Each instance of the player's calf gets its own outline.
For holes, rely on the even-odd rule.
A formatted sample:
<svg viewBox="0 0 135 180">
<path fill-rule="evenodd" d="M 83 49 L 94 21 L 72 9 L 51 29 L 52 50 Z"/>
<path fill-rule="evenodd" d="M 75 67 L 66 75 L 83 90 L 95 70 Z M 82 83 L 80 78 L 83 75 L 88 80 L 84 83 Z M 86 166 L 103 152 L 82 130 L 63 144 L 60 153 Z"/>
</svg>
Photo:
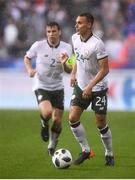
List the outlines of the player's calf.
<svg viewBox="0 0 135 180">
<path fill-rule="evenodd" d="M 45 120 L 41 119 L 41 137 L 43 141 L 47 142 L 49 139 L 49 120 Z"/>
</svg>

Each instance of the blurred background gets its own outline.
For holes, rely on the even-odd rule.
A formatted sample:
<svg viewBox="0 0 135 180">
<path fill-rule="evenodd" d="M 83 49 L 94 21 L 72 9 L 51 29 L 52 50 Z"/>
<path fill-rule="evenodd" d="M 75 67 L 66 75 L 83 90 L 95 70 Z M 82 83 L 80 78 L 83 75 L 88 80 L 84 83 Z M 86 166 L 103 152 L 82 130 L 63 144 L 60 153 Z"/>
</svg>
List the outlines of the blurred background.
<svg viewBox="0 0 135 180">
<path fill-rule="evenodd" d="M 36 99 L 31 89 L 32 83 L 32 79 L 29 78 L 24 68 L 23 59 L 26 51 L 28 50 L 32 43 L 45 37 L 44 28 L 48 21 L 56 21 L 62 26 L 62 40 L 71 43 L 71 36 L 75 31 L 74 26 L 77 15 L 83 12 L 90 12 L 94 15 L 95 21 L 93 33 L 100 37 L 105 43 L 109 58 L 110 74 L 108 75 L 109 91 L 109 100 L 108 104 L 109 110 L 135 111 L 135 0 L 67 0 L 0 0 L 0 109 L 12 109 L 17 108 L 22 109 L 33 109 L 37 108 Z M 65 74 L 64 76 L 65 90 L 66 97 L 65 98 L 65 106 L 68 110 L 72 90 L 69 86 L 69 76 Z"/>
</svg>

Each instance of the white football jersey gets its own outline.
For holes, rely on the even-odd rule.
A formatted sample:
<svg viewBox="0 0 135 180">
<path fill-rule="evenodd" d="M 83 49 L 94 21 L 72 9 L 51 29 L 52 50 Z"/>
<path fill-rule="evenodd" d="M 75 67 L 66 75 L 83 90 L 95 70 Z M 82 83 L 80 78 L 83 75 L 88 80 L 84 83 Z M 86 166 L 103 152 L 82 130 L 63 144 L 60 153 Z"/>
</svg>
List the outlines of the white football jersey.
<svg viewBox="0 0 135 180">
<path fill-rule="evenodd" d="M 72 39 L 73 45 L 75 56 L 76 54 L 77 72 L 77 78 L 78 86 L 83 90 L 85 86 L 87 86 L 90 80 L 91 80 L 95 77 L 99 70 L 99 66 L 98 62 L 99 60 L 108 56 L 105 50 L 105 48 L 104 44 L 101 39 L 93 35 L 85 42 L 81 41 L 80 37 L 77 33 L 72 36 Z M 93 87 L 92 91 L 99 91 L 107 88 L 107 81 L 105 77 L 103 80 L 98 83 Z"/>
<path fill-rule="evenodd" d="M 70 58 L 72 54 L 72 46 L 69 44 L 62 41 L 55 47 L 53 47 L 49 45 L 47 40 L 42 40 L 40 41 L 36 41 L 26 53 L 26 56 L 31 59 L 35 59 L 36 61 L 36 68 L 37 72 L 34 77 L 34 79 L 33 90 L 40 89 L 40 88 L 43 89 L 51 91 L 55 90 L 59 90 L 63 88 L 64 87 L 63 82 L 63 68 L 60 61 L 60 54 L 66 52 Z"/>
</svg>

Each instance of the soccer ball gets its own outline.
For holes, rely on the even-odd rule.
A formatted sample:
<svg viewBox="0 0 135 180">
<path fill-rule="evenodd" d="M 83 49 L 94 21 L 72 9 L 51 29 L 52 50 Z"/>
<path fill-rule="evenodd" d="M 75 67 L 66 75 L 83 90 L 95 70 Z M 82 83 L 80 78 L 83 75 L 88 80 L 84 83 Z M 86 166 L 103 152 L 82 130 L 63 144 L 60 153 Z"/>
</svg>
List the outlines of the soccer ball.
<svg viewBox="0 0 135 180">
<path fill-rule="evenodd" d="M 55 152 L 52 158 L 52 161 L 55 167 L 61 169 L 68 168 L 72 163 L 72 156 L 69 150 L 65 149 L 60 149 L 56 151 Z"/>
</svg>

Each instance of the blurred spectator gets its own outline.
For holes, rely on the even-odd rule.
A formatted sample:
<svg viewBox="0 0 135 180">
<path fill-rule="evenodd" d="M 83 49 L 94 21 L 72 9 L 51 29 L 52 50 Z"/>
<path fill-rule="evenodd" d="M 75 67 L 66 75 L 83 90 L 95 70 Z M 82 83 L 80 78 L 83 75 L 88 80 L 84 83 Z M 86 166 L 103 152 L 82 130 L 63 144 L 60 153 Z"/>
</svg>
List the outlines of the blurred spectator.
<svg viewBox="0 0 135 180">
<path fill-rule="evenodd" d="M 116 24 L 116 23 L 118 21 L 117 16 L 118 16 L 120 6 L 119 1 L 115 0 L 109 0 L 111 1 L 105 0 L 103 0 L 101 4 L 101 10 L 103 21 L 105 28 L 106 28 L 111 25 Z M 116 22 L 116 20 L 116 18 L 117 20 Z"/>
<path fill-rule="evenodd" d="M 102 38 L 104 34 L 101 22 L 100 20 L 95 20 L 94 25 L 93 33 L 97 36 L 101 38 Z"/>
<path fill-rule="evenodd" d="M 105 41 L 106 49 L 107 52 L 109 56 L 110 61 L 117 61 L 120 51 L 121 50 L 123 45 L 121 33 L 119 29 L 120 28 L 114 27 L 116 26 L 111 26 L 107 29 L 106 34 L 107 32 L 107 40 Z"/>
<path fill-rule="evenodd" d="M 123 22 L 123 27 L 121 29 L 125 38 L 124 37 L 124 42 L 120 51 L 119 54 L 118 58 L 114 61 L 110 61 L 110 67 L 113 68 L 135 68 L 135 0 L 126 0 L 124 1 L 126 5 L 125 6 L 125 11 L 124 11 L 126 19 L 125 20 L 125 25 Z"/>
<path fill-rule="evenodd" d="M 7 18 L 6 16 L 7 14 L 7 10 L 6 12 L 7 8 L 7 4 L 5 0 L 1 0 L 0 3 L 0 40 L 3 40 L 3 35 L 5 34 L 3 34 L 6 22 Z"/>
<path fill-rule="evenodd" d="M 129 32 L 130 34 L 130 25 L 134 24 L 135 22 L 135 0 L 131 0 L 133 1 L 130 1 L 127 7 L 126 13 L 127 19 L 127 20 L 123 29 L 124 29 L 124 33 L 125 37 L 128 36 Z"/>
<path fill-rule="evenodd" d="M 15 20 L 13 21 L 17 21 L 16 22 L 21 20 L 22 16 L 21 18 L 21 11 L 19 7 L 18 8 L 18 4 L 17 1 L 13 0 L 14 1 L 10 1 L 8 4 L 8 8 L 10 12 L 11 17 Z"/>
<path fill-rule="evenodd" d="M 132 0 L 131 3 L 130 2 L 127 10 L 128 22 L 130 23 L 134 23 L 135 19 L 135 1 Z"/>
<path fill-rule="evenodd" d="M 47 15 L 47 20 L 50 21 L 54 21 L 59 22 L 59 24 L 63 27 L 62 30 L 63 28 L 62 33 L 62 37 L 64 40 L 69 42 L 71 37 L 72 31 L 71 25 L 72 27 L 70 20 L 71 22 L 71 20 L 67 12 L 65 7 L 60 4 L 58 0 L 52 0 L 50 4 L 49 3 L 49 7 Z"/>
<path fill-rule="evenodd" d="M 13 56 L 12 55 L 12 49 L 15 45 L 18 37 L 19 32 L 17 27 L 16 24 L 15 24 L 13 19 L 11 18 L 9 19 L 8 20 L 6 27 L 5 25 L 4 32 L 4 44 L 6 45 L 9 55 Z"/>
<path fill-rule="evenodd" d="M 117 61 L 118 62 L 111 62 L 110 67 L 113 68 L 135 68 L 135 24 L 133 25 L 134 24 L 130 25 L 129 30 L 129 34 L 127 38 L 123 44 L 123 45 L 118 58 Z"/>
<path fill-rule="evenodd" d="M 34 2 L 34 9 L 37 14 L 41 15 L 41 16 L 45 14 L 48 8 L 48 6 L 46 0 L 34 0 L 33 4 Z"/>
<path fill-rule="evenodd" d="M 18 32 L 19 34 L 18 29 L 16 25 L 13 20 L 14 19 L 8 19 L 8 22 L 4 29 L 4 42 L 5 44 L 8 48 L 14 45 L 18 37 Z"/>
<path fill-rule="evenodd" d="M 60 25 L 64 25 L 66 22 L 67 13 L 65 9 L 61 6 L 57 0 L 53 0 L 51 4 L 50 5 L 50 6 L 47 16 L 48 21 L 54 21 L 59 22 Z"/>
<path fill-rule="evenodd" d="M 26 18 L 25 16 L 24 22 L 25 20 L 26 28 L 24 29 L 26 32 L 28 40 L 27 38 L 27 40 L 29 45 L 38 39 L 42 38 L 44 29 L 46 22 L 46 18 L 45 20 L 44 14 L 35 13 L 35 10 L 33 9 L 32 8 L 29 12 L 28 16 Z"/>
<path fill-rule="evenodd" d="M 9 56 L 8 55 L 8 54 L 6 46 L 5 47 L 2 41 L 0 41 L 0 58 L 4 59 Z"/>
<path fill-rule="evenodd" d="M 108 52 L 110 60 L 110 67 L 126 67 L 126 65 L 123 65 L 122 61 L 127 64 L 134 62 L 133 54 L 134 35 L 133 35 L 135 19 L 135 0 L 109 0 L 111 1 L 105 0 L 70 0 L 70 3 L 66 0 L 11 0 L 13 1 L 5 0 L 0 0 L 0 58 L 4 57 L 6 62 L 6 58 L 11 57 L 15 58 L 19 56 L 18 60 L 19 59 L 24 56 L 24 52 L 29 48 L 30 44 L 38 39 L 42 39 L 43 35 L 44 27 L 47 21 L 56 21 L 61 25 L 63 30 L 62 35 L 63 40 L 69 42 L 71 41 L 71 36 L 74 32 L 74 22 L 77 14 L 79 14 L 82 12 L 90 11 L 95 17 L 95 22 L 94 26 L 93 33 L 106 41 L 106 48 Z M 129 54 L 131 58 L 132 55 L 132 60 L 126 55 Z M 132 45 L 128 42 L 132 42 Z M 129 51 L 130 53 L 124 53 Z M 124 44 L 122 46 L 123 40 Z M 123 53 L 125 56 L 124 58 Z M 126 47 L 129 46 L 129 48 Z"/>
</svg>

